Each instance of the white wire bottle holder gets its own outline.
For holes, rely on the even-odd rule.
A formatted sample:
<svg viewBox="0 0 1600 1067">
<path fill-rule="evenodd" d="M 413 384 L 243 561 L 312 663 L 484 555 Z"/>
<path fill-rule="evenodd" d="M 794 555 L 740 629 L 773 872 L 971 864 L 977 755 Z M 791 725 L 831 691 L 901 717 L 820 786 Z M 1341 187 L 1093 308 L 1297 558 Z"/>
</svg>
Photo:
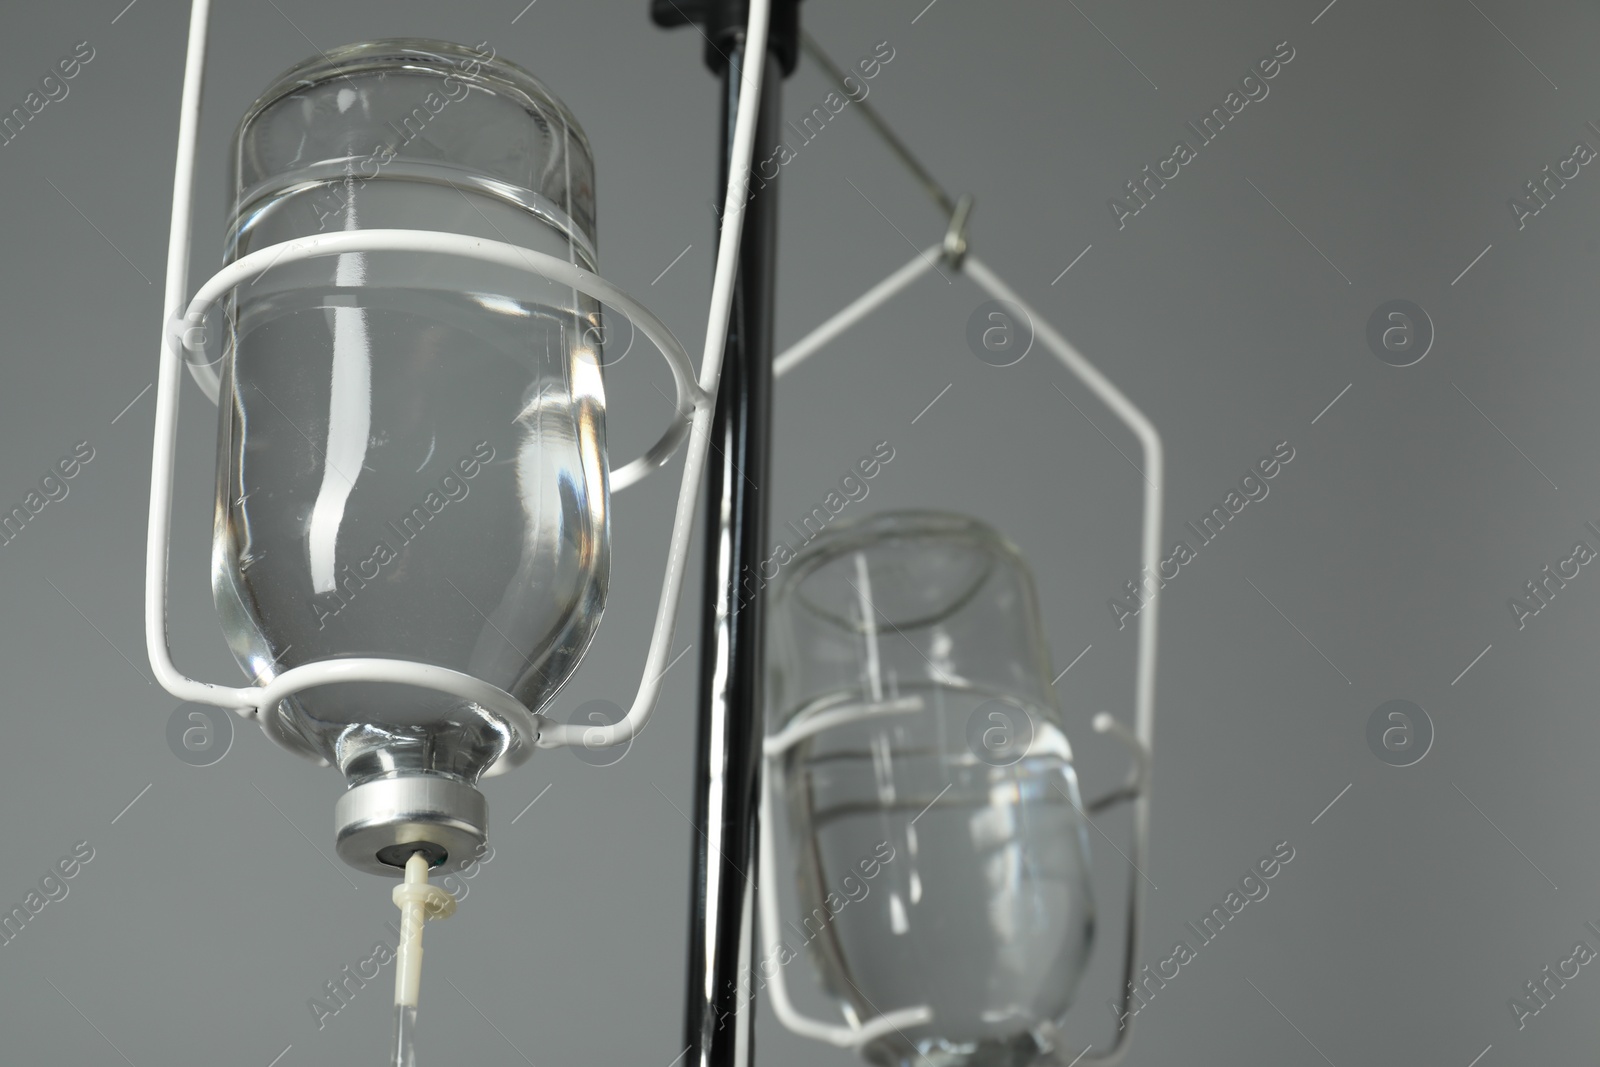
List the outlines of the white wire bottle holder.
<svg viewBox="0 0 1600 1067">
<path fill-rule="evenodd" d="M 966 229 L 971 197 L 960 199 L 943 243 L 925 250 L 816 328 L 776 358 L 774 370 L 779 377 L 789 372 L 942 262 L 962 271 L 994 299 L 1019 308 L 1030 320 L 1038 340 L 1138 438 L 1146 465 L 1141 527 L 1141 566 L 1154 579 L 1159 573 L 1164 470 L 1162 442 L 1153 424 L 1128 398 L 1012 289 L 966 249 Z M 1126 900 L 1127 918 L 1123 948 L 1122 1021 L 1112 1047 L 1099 1055 L 1087 1050 L 1072 1062 L 1108 1067 L 1124 1058 L 1132 1025 L 1130 1005 L 1143 923 L 1143 871 L 1148 859 L 1150 782 L 1158 628 L 1158 597 L 1152 590 L 1139 617 L 1135 696 L 1135 724 L 1131 730 L 1106 712 L 1092 720 L 1095 731 L 1113 736 L 1129 747 L 1134 765 L 1125 784 L 1086 805 L 1085 817 L 1127 802 L 1133 805 L 1131 859 Z M 761 832 L 759 890 L 762 937 L 768 945 L 779 943 L 781 912 L 773 835 L 772 796 L 781 786 L 782 756 L 793 746 L 820 731 L 851 722 L 921 711 L 921 698 L 911 697 L 895 701 L 840 707 L 766 737 L 765 770 L 760 802 Z M 839 1047 L 855 1049 L 902 1029 L 933 1022 L 934 1012 L 926 1005 L 898 1009 L 847 1026 L 810 1018 L 794 1007 L 780 966 L 767 982 L 775 1015 L 792 1032 Z"/>
<path fill-rule="evenodd" d="M 674 635 L 698 490 L 704 470 L 735 279 L 764 65 L 756 62 L 743 68 L 724 218 L 717 255 L 706 337 L 698 380 L 686 352 L 663 323 L 643 305 L 598 276 L 560 258 L 504 242 L 434 231 L 379 229 L 316 235 L 265 247 L 226 265 L 186 301 L 197 137 L 205 67 L 210 0 L 193 0 L 190 16 L 163 305 L 173 316 L 163 328 L 158 376 L 146 563 L 145 629 L 148 655 L 157 680 L 174 698 L 214 705 L 257 720 L 269 737 L 289 750 L 307 755 L 275 711 L 280 702 L 312 687 L 349 682 L 399 683 L 448 694 L 473 703 L 504 719 L 518 740 L 485 774 L 493 775 L 527 759 L 535 747 L 603 747 L 628 741 L 641 730 L 655 708 Z M 612 725 L 558 724 L 531 710 L 505 690 L 463 672 L 418 661 L 370 657 L 317 660 L 284 670 L 264 685 L 234 687 L 199 681 L 178 670 L 171 655 L 167 627 L 167 586 L 174 465 L 182 366 L 184 362 L 214 401 L 220 388 L 215 370 L 192 356 L 204 350 L 206 313 L 235 286 L 270 269 L 313 258 L 377 250 L 455 256 L 536 274 L 597 300 L 630 318 L 667 360 L 677 396 L 672 424 L 645 454 L 611 473 L 611 487 L 619 490 L 637 482 L 667 461 L 686 436 L 689 440 L 669 542 L 667 563 L 640 685 L 625 718 Z M 770 0 L 751 0 L 747 30 L 748 54 L 765 55 Z"/>
</svg>

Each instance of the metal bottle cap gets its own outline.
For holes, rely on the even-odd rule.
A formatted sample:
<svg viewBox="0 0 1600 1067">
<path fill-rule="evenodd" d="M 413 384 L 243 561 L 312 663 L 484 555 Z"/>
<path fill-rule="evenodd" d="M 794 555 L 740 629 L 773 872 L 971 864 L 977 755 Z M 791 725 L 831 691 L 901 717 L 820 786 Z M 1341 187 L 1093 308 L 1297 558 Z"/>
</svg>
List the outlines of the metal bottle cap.
<svg viewBox="0 0 1600 1067">
<path fill-rule="evenodd" d="M 477 789 L 456 778 L 420 774 L 373 780 L 354 786 L 341 795 L 335 806 L 336 850 L 347 864 L 368 873 L 395 878 L 404 876 L 404 866 L 413 852 L 423 851 L 432 867 L 455 871 L 475 859 L 487 836 L 487 801 Z"/>
</svg>

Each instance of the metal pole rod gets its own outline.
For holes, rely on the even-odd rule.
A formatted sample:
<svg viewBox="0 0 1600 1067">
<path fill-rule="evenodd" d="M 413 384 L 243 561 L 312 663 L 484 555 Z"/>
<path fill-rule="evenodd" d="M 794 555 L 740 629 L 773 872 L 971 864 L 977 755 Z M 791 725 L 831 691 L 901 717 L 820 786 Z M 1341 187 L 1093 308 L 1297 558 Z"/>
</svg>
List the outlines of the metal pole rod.
<svg viewBox="0 0 1600 1067">
<path fill-rule="evenodd" d="M 802 30 L 800 39 L 803 53 L 815 61 L 837 88 L 852 99 L 858 112 L 871 124 L 875 131 L 919 183 L 928 195 L 947 217 L 955 213 L 957 205 L 956 199 L 950 195 L 877 110 L 875 106 L 867 103 L 865 97 L 856 99 L 846 80 L 846 75 L 810 35 Z"/>
<path fill-rule="evenodd" d="M 711 435 L 712 457 L 708 468 L 702 638 L 694 818 L 695 823 L 685 1020 L 686 1067 L 747 1067 L 753 1061 L 754 943 L 761 746 L 763 737 L 764 625 L 757 576 L 767 538 L 765 487 L 769 471 L 777 207 L 776 182 L 756 177 L 747 211 L 721 385 Z M 766 62 L 755 153 L 762 160 L 777 141 L 782 62 L 775 55 L 748 58 L 738 37 L 724 40 L 721 186 L 726 186 L 729 150 L 745 62 Z"/>
</svg>

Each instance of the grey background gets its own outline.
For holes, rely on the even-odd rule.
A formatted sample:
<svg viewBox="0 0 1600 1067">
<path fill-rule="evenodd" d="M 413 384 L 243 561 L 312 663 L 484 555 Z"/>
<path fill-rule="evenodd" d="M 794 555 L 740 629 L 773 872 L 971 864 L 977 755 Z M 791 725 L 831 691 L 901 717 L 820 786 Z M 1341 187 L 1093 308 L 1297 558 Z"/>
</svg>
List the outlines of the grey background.
<svg viewBox="0 0 1600 1067">
<path fill-rule="evenodd" d="M 1183 4 L 809 1 L 806 24 L 842 63 L 894 47 L 871 95 L 951 189 L 978 195 L 973 247 L 1126 389 L 1162 429 L 1169 448 L 1168 541 L 1283 440 L 1296 458 L 1165 593 L 1148 947 L 1152 964 L 1277 841 L 1292 843 L 1296 859 L 1140 1016 L 1131 1063 L 1574 1064 L 1593 1062 L 1600 981 L 1589 966 L 1520 1032 L 1506 1002 L 1600 921 L 1594 819 L 1600 581 L 1586 569 L 1520 632 L 1506 602 L 1597 521 L 1597 190 L 1591 165 L 1519 233 L 1506 199 L 1594 131 L 1600 11 L 1574 2 L 1312 0 Z M 306 1002 L 385 933 L 388 886 L 334 866 L 328 824 L 340 782 L 243 729 L 222 761 L 197 769 L 173 757 L 163 732 L 174 701 L 149 682 L 140 621 L 151 405 L 186 5 L 168 0 L 8 7 L 0 110 L 9 110 L 82 39 L 96 57 L 0 156 L 6 369 L 0 399 L 0 502 L 9 507 L 80 440 L 97 452 L 70 490 L 0 551 L 0 803 L 7 909 L 81 839 L 95 857 L 0 956 L 0 1025 L 7 1063 L 303 1065 L 381 1061 L 388 1010 L 383 978 L 318 1031 Z M 1131 440 L 1039 351 L 1003 370 L 976 360 L 963 339 L 979 291 L 961 278 L 921 284 L 783 383 L 777 397 L 773 523 L 800 516 L 881 439 L 897 451 L 857 510 L 950 505 L 988 518 L 1034 561 L 1058 671 L 1092 645 L 1057 685 L 1089 793 L 1121 777 L 1122 754 L 1087 728 L 1096 710 L 1130 711 L 1133 643 L 1105 606 L 1135 569 L 1139 482 Z M 670 1065 L 679 1051 L 695 654 L 670 672 L 657 720 L 620 763 L 598 769 L 556 752 L 489 786 L 496 850 L 456 917 L 429 933 L 423 1040 L 428 1063 Z M 227 135 L 255 91 L 314 48 L 402 33 L 489 42 L 551 84 L 587 126 L 598 161 L 602 266 L 696 348 L 709 283 L 717 96 L 694 34 L 655 31 L 638 2 L 377 3 L 221 2 L 215 15 L 196 230 L 196 278 L 218 263 Z M 787 343 L 940 236 L 943 222 L 848 110 L 784 169 L 779 341 Z M 637 678 L 676 485 L 668 473 L 617 499 L 613 600 L 596 649 L 554 711 L 594 698 L 625 702 Z M 238 677 L 218 634 L 206 580 L 215 416 L 185 385 L 171 624 L 181 666 L 218 682 Z M 1237 120 L 1119 233 L 1105 204 L 1284 39 L 1297 56 Z M 1071 1019 L 1075 1038 L 1106 1042 L 1124 864 L 1093 834 L 1103 939 Z M 612 438 L 619 455 L 644 444 L 665 415 L 660 369 L 630 357 L 610 376 Z M 1426 360 L 1397 370 L 1365 348 L 1368 314 L 1398 297 L 1425 307 L 1438 335 Z M 1418 702 L 1436 730 L 1427 758 L 1396 769 L 1367 749 L 1367 717 L 1391 698 Z M 764 1063 L 853 1063 L 779 1030 L 763 1002 L 757 1036 Z M 805 115 L 828 90 L 806 65 L 786 86 L 785 115 Z M 824 1010 L 803 962 L 792 979 L 814 1011 Z M 1106 817 L 1097 827 L 1120 844 L 1126 822 Z"/>
</svg>

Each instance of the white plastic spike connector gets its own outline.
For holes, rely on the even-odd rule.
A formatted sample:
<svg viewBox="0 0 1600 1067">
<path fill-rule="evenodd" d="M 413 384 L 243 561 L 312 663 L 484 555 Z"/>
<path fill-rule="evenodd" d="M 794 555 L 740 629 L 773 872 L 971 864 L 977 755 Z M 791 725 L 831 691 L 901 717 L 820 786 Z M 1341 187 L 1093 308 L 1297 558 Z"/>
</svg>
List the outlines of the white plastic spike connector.
<svg viewBox="0 0 1600 1067">
<path fill-rule="evenodd" d="M 406 865 L 404 881 L 394 887 L 391 898 L 402 911 L 401 934 L 396 966 L 395 1003 L 397 1007 L 416 1007 L 418 1003 L 422 957 L 422 930 L 425 919 L 445 918 L 454 913 L 457 901 L 451 894 L 428 883 L 429 863 L 423 852 L 413 852 Z"/>
</svg>

